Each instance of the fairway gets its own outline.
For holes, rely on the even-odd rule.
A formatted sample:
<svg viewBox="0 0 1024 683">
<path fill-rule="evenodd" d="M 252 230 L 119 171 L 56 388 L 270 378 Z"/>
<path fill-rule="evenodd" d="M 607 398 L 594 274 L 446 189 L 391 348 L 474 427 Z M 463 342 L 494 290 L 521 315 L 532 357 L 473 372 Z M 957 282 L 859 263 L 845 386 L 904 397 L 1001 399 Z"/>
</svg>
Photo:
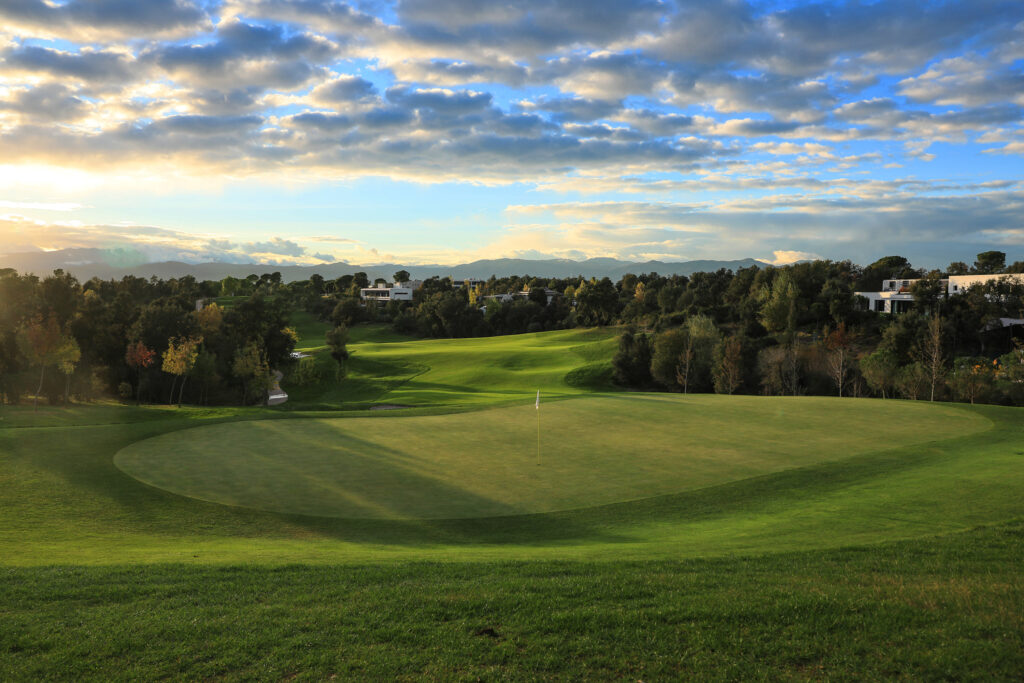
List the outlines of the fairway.
<svg viewBox="0 0 1024 683">
<path fill-rule="evenodd" d="M 281 408 L 288 411 L 304 409 L 333 410 L 378 404 L 413 406 L 482 406 L 517 401 L 539 389 L 547 396 L 575 396 L 596 391 L 612 390 L 610 361 L 617 344 L 615 329 L 574 329 L 484 338 L 444 339 L 415 339 L 397 334 L 380 324 L 353 326 L 344 382 L 330 380 L 310 385 L 295 385 L 287 376 L 282 384 L 290 398 Z M 322 343 L 327 326 L 304 315 L 297 315 L 301 339 L 299 349 L 314 356 L 326 375 L 333 378 L 335 365 Z"/>
<path fill-rule="evenodd" d="M 247 421 L 201 427 L 169 433 L 132 444 L 115 455 L 116 466 L 139 480 L 171 492 L 211 502 L 284 513 L 347 518 L 410 519 L 476 518 L 576 509 L 678 493 L 904 446 L 954 438 L 990 428 L 991 421 L 954 406 L 901 403 L 898 419 L 893 419 L 890 403 L 872 400 L 620 394 L 563 400 L 543 405 L 540 415 L 543 436 L 540 462 L 537 458 L 537 413 L 532 404 L 450 415 Z"/>
</svg>

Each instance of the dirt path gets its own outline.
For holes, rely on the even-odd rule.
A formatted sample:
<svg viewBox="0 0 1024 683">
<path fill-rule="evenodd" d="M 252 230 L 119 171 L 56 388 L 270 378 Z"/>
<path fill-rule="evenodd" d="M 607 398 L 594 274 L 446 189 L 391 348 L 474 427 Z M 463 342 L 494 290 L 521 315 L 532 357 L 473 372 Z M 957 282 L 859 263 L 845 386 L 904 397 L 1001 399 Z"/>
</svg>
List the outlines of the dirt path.
<svg viewBox="0 0 1024 683">
<path fill-rule="evenodd" d="M 288 400 L 288 394 L 281 389 L 280 381 L 283 377 L 283 373 L 276 370 L 274 372 L 274 382 L 267 399 L 267 405 L 270 406 L 282 404 Z"/>
</svg>

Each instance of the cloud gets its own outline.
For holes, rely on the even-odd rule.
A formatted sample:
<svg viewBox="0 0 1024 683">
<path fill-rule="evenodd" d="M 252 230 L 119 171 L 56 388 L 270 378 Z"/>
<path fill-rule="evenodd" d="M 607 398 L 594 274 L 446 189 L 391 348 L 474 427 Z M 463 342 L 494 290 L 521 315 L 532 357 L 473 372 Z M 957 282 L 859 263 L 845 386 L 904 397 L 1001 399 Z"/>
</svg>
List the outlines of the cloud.
<svg viewBox="0 0 1024 683">
<path fill-rule="evenodd" d="M 102 39 L 135 38 L 142 36 L 176 36 L 205 28 L 209 22 L 207 15 L 196 3 L 185 0 L 147 0 L 143 2 L 120 0 L 69 0 L 61 4 L 51 3 L 40 0 L 18 0 L 0 5 L 0 17 L 8 31 L 22 32 L 27 35 L 71 39 Z"/>
<path fill-rule="evenodd" d="M 63 79 L 70 79 L 95 83 L 119 83 L 132 80 L 134 60 L 130 55 L 117 51 L 99 51 L 85 50 L 76 53 L 45 47 L 30 45 L 21 45 L 0 52 L 4 71 L 32 74 L 44 74 Z"/>
<path fill-rule="evenodd" d="M 83 205 L 72 202 L 25 202 L 0 200 L 0 209 L 36 210 L 65 212 L 77 210 L 83 208 Z"/>
<path fill-rule="evenodd" d="M 8 253 L 36 250 L 77 249 L 130 250 L 138 263 L 171 260 L 194 263 L 215 261 L 229 263 L 243 263 L 312 264 L 337 261 L 334 256 L 310 251 L 297 241 L 276 237 L 264 241 L 238 243 L 208 234 L 197 234 L 153 226 L 129 224 L 120 225 L 84 223 L 76 220 L 52 222 L 35 220 L 20 216 L 0 216 L 0 244 L 9 245 L 4 251 Z"/>
<path fill-rule="evenodd" d="M 821 259 L 819 255 L 807 252 L 787 250 L 773 250 L 773 258 L 769 259 L 760 259 L 777 266 L 790 264 L 799 261 Z"/>
<path fill-rule="evenodd" d="M 920 180 L 897 183 L 869 183 L 864 189 L 851 182 L 851 190 L 838 196 L 826 192 L 818 194 L 773 195 L 755 199 L 699 204 L 671 202 L 569 202 L 557 204 L 513 205 L 508 210 L 510 221 L 505 235 L 492 246 L 492 250 L 512 250 L 528 243 L 539 249 L 555 252 L 571 247 L 593 254 L 630 258 L 655 249 L 684 258 L 737 258 L 758 253 L 780 252 L 770 261 L 826 255 L 835 258 L 852 258 L 867 262 L 885 251 L 899 253 L 909 242 L 920 241 L 951 252 L 1013 246 L 1020 236 L 1019 217 L 1024 207 L 1024 191 L 1019 187 L 931 187 L 931 192 L 914 196 L 902 191 Z M 720 239 L 728 234 L 728 247 Z M 790 246 L 779 250 L 779 242 Z"/>
<path fill-rule="evenodd" d="M 635 36 L 642 32 L 655 30 L 664 6 L 655 0 L 524 0 L 507 4 L 481 3 L 474 0 L 399 0 L 396 10 L 405 34 L 411 39 L 437 45 L 457 44 L 511 50 L 521 53 L 534 54 L 562 47 L 584 44 L 601 45 Z"/>
<path fill-rule="evenodd" d="M 323 72 L 317 68 L 319 64 L 328 61 L 337 54 L 337 45 L 318 35 L 306 33 L 290 34 L 281 26 L 267 26 L 239 21 L 226 21 L 218 26 L 213 42 L 182 44 L 163 44 L 145 52 L 139 57 L 143 62 L 153 64 L 174 78 L 205 87 L 238 87 L 242 85 L 251 85 L 263 88 L 298 88 Z"/>
<path fill-rule="evenodd" d="M 932 66 L 923 73 L 901 80 L 898 85 L 899 92 L 913 102 L 941 105 L 956 105 L 968 107 L 977 107 L 1010 101 L 1024 107 L 1024 73 L 1010 65 L 997 63 L 990 58 L 971 55 L 946 59 Z"/>
<path fill-rule="evenodd" d="M 293 257 L 302 256 L 306 253 L 306 249 L 294 241 L 278 238 L 274 238 L 268 242 L 255 242 L 238 245 L 238 249 L 244 253 L 253 254 L 268 254 Z"/>
<path fill-rule="evenodd" d="M 386 99 L 395 104 L 412 109 L 429 109 L 442 114 L 464 114 L 481 110 L 490 106 L 493 97 L 488 93 L 469 91 L 455 91 L 444 89 L 426 89 L 410 88 L 406 86 L 396 86 L 388 89 L 385 95 Z"/>
<path fill-rule="evenodd" d="M 937 197 L 950 182 L 868 184 L 858 174 L 902 167 L 929 178 L 956 170 L 998 181 L 1015 178 L 996 155 L 1022 154 L 1024 5 L 1016 0 L 770 3 L 747 0 L 521 0 L 505 4 L 460 0 L 398 0 L 388 3 L 323 0 L 149 0 L 20 0 L 0 5 L 0 156 L 9 168 L 55 169 L 37 175 L 105 177 L 172 177 L 199 184 L 251 179 L 273 184 L 372 177 L 421 183 L 458 182 L 464 186 L 520 184 L 522 191 L 577 193 L 606 208 L 571 218 L 552 208 L 545 220 L 586 223 L 544 253 L 572 252 L 571 239 L 589 240 L 596 253 L 627 253 L 612 230 L 668 228 L 682 234 L 622 232 L 638 240 L 636 254 L 688 254 L 715 247 L 826 253 L 812 237 L 803 245 L 767 231 L 820 220 L 824 236 L 845 235 L 859 219 L 868 235 L 894 215 L 932 215 L 921 207 L 959 200 Z M 259 243 L 274 258 L 315 258 L 306 240 L 287 245 L 236 237 L 234 246 L 205 244 L 234 258 L 250 258 L 242 244 Z M 961 180 L 964 195 L 988 197 L 992 191 Z M 16 170 L 3 170 L 2 182 L 25 184 Z"/>
<path fill-rule="evenodd" d="M 11 91 L 6 100 L 0 100 L 0 109 L 18 113 L 22 121 L 43 122 L 75 121 L 87 115 L 90 108 L 87 102 L 80 98 L 71 89 L 59 84 L 51 83 L 36 87 Z"/>
<path fill-rule="evenodd" d="M 334 103 L 356 101 L 373 97 L 376 93 L 376 88 L 371 82 L 357 76 L 344 75 L 317 86 L 313 91 L 312 97 L 315 101 L 329 104 Z"/>
</svg>

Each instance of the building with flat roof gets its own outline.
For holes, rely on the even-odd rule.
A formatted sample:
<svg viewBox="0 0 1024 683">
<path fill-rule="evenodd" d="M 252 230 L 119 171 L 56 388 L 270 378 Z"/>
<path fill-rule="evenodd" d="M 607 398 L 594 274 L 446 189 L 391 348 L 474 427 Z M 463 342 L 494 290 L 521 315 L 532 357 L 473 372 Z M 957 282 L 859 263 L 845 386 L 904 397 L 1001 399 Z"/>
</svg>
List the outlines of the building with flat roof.
<svg viewBox="0 0 1024 683">
<path fill-rule="evenodd" d="M 360 289 L 360 298 L 364 301 L 374 301 L 386 303 L 390 301 L 412 301 L 413 297 L 413 293 L 422 283 L 418 281 L 411 281 L 409 282 L 388 284 L 386 283 L 378 283 L 375 287 L 364 288 Z"/>
<path fill-rule="evenodd" d="M 909 310 L 913 303 L 912 287 L 920 279 L 889 279 L 883 281 L 881 292 L 854 292 L 868 301 L 868 310 L 887 313 L 901 313 Z M 993 274 L 987 275 L 973 274 L 971 275 L 950 276 L 939 281 L 948 296 L 955 296 L 976 285 L 1005 280 L 1008 284 L 1024 285 L 1024 274 Z"/>
</svg>

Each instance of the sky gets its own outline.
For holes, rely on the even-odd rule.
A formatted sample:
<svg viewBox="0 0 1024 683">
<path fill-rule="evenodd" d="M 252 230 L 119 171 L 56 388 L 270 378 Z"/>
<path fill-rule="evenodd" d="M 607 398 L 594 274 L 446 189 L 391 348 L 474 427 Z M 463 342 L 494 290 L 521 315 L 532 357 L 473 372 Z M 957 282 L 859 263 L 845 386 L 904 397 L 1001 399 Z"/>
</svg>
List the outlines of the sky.
<svg viewBox="0 0 1024 683">
<path fill-rule="evenodd" d="M 780 264 L 806 258 L 850 259 L 865 264 L 890 253 L 907 256 L 917 265 L 936 267 L 991 249 L 1007 251 L 1009 261 L 1024 260 L 1024 2 L 1016 0 L 805 2 L 757 0 L 363 0 L 0 0 L 0 253 L 87 247 L 133 249 L 148 260 L 290 263 L 462 263 L 481 258 L 617 258 L 631 261 L 756 258 Z"/>
</svg>

